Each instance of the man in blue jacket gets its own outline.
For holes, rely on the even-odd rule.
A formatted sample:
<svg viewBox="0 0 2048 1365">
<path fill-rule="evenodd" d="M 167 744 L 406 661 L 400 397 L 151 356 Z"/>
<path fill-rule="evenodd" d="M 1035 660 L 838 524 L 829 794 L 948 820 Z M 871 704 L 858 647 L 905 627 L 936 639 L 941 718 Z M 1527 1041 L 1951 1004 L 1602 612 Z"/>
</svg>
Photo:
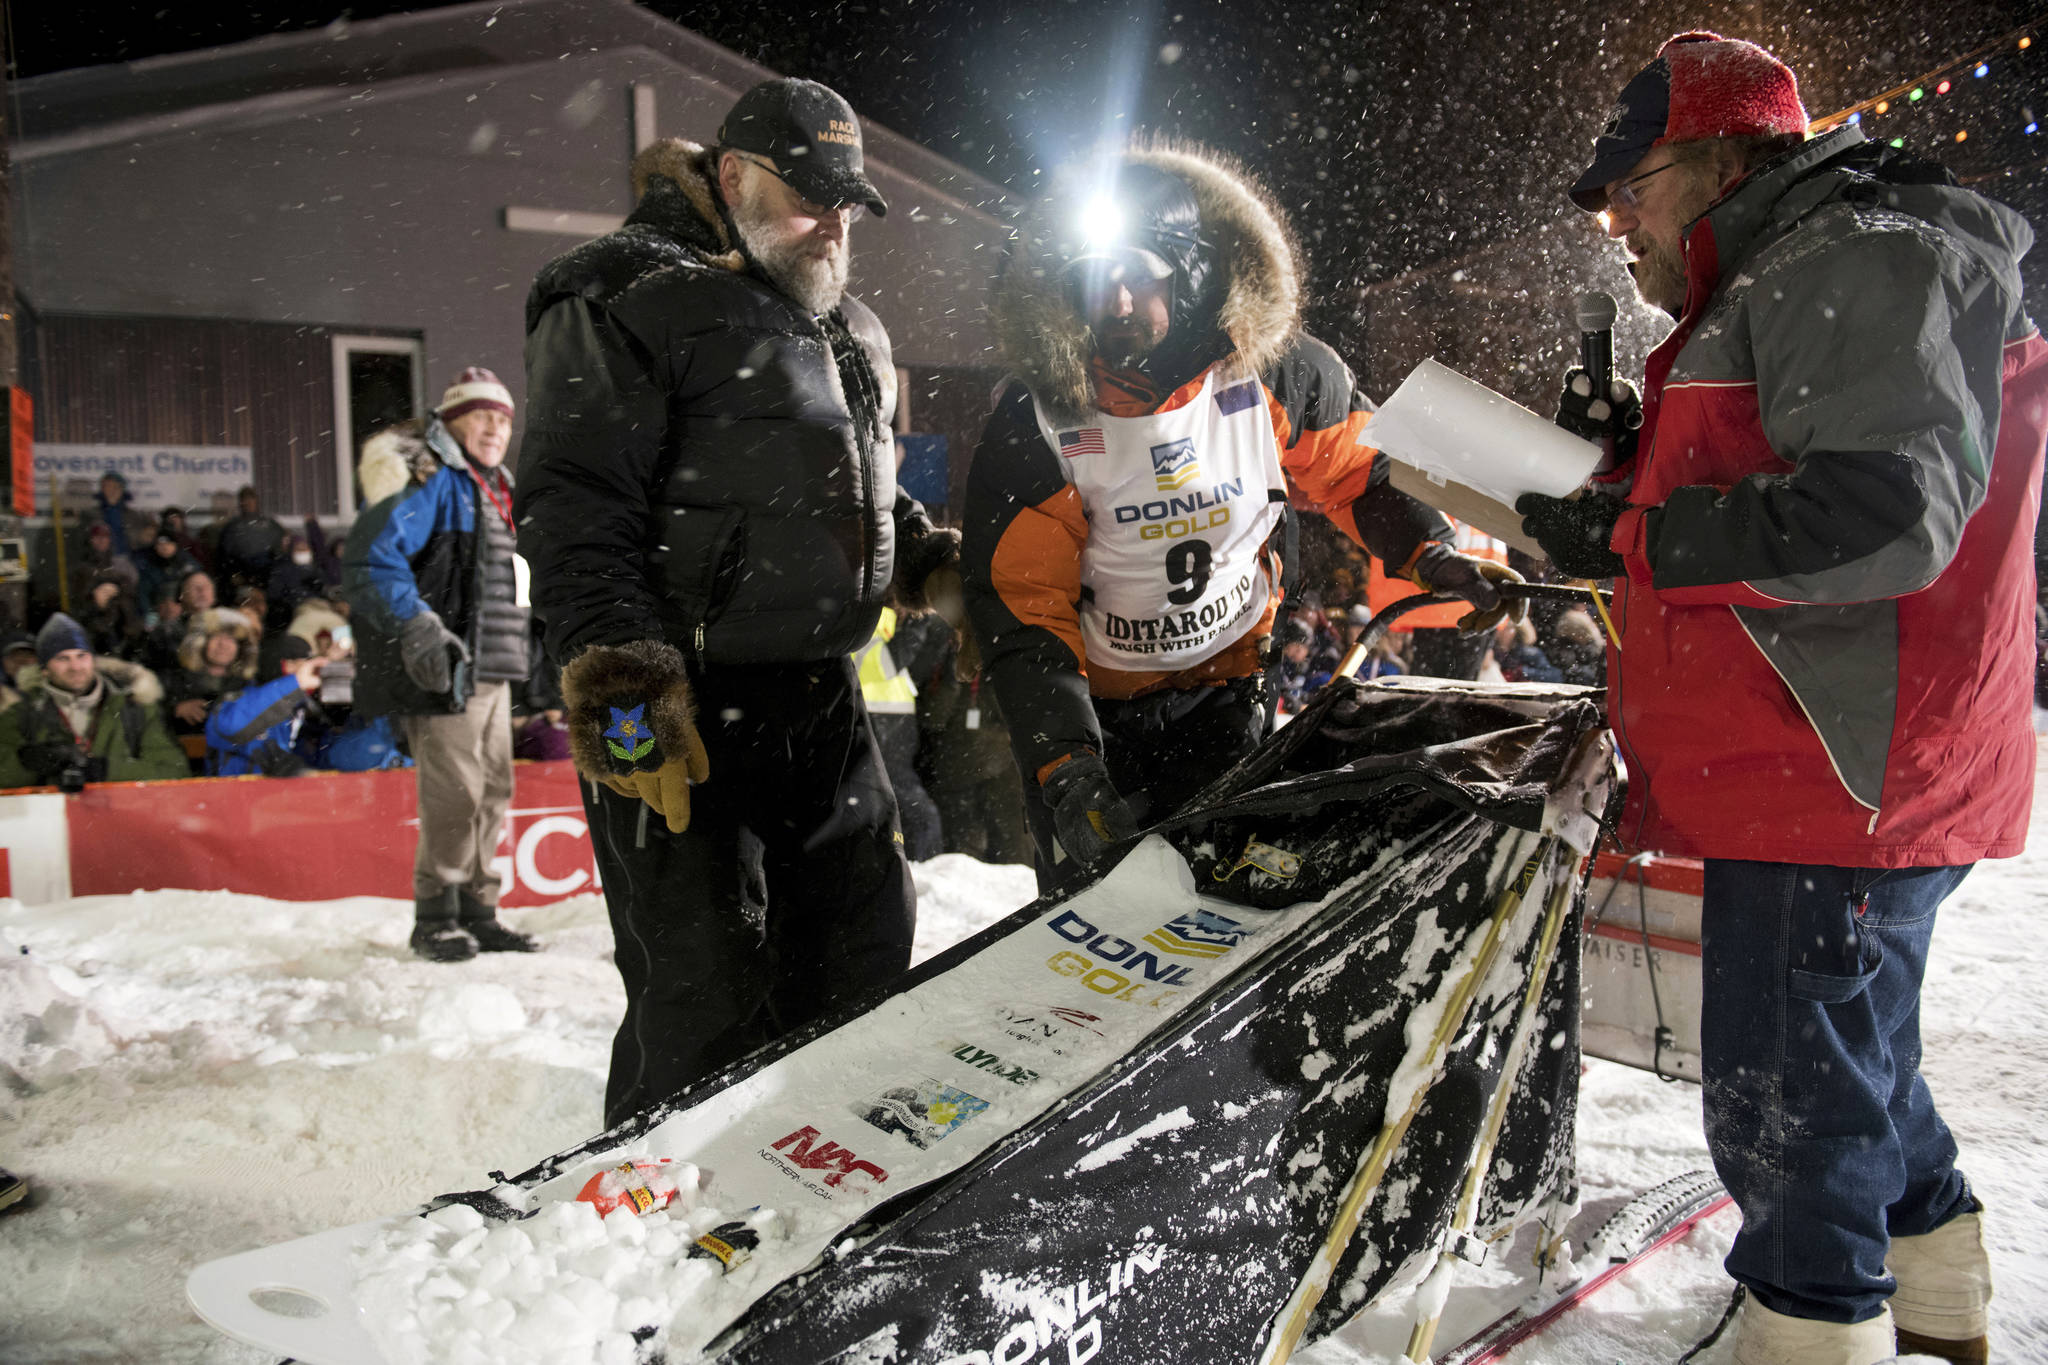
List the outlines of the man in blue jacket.
<svg viewBox="0 0 2048 1365">
<path fill-rule="evenodd" d="M 510 393 L 491 371 L 473 366 L 460 375 L 429 420 L 383 431 L 366 443 L 359 472 L 366 508 L 350 530 L 345 552 L 344 592 L 353 608 L 360 658 L 353 691 L 357 714 L 399 716 L 416 765 L 420 835 L 414 873 L 416 924 L 410 941 L 415 953 L 434 961 L 462 961 L 482 951 L 533 951 L 535 943 L 497 921 L 499 878 L 491 863 L 512 795 L 510 686 L 529 674 L 529 623 L 515 563 L 511 480 L 502 467 L 509 443 L 513 408 Z"/>
</svg>

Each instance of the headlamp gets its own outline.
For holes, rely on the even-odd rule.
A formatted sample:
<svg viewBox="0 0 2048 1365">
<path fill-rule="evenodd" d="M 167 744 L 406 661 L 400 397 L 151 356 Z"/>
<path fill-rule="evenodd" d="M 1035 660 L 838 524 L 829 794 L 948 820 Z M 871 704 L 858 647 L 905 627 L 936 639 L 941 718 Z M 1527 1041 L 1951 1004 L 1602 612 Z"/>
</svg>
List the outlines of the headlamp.
<svg viewBox="0 0 2048 1365">
<path fill-rule="evenodd" d="M 1098 251 L 1115 245 L 1121 240 L 1124 230 L 1124 214 L 1118 202 L 1107 194 L 1099 194 L 1087 201 L 1082 208 L 1076 223 L 1077 236 L 1087 251 Z"/>
</svg>

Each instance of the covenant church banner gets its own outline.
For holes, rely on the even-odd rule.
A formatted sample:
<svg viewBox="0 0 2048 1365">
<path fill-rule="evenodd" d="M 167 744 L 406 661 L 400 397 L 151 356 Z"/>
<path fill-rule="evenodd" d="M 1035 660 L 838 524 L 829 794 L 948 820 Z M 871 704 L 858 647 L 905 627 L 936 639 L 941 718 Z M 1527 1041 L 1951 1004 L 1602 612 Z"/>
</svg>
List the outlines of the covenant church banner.
<svg viewBox="0 0 2048 1365">
<path fill-rule="evenodd" d="M 53 475 L 63 487 L 67 505 L 74 508 L 90 499 L 104 473 L 117 472 L 126 480 L 135 507 L 152 515 L 167 505 L 205 512 L 217 491 L 233 495 L 240 487 L 253 481 L 254 465 L 250 446 L 73 445 L 44 443 L 34 449 L 35 509 L 38 515 L 49 515 Z"/>
</svg>

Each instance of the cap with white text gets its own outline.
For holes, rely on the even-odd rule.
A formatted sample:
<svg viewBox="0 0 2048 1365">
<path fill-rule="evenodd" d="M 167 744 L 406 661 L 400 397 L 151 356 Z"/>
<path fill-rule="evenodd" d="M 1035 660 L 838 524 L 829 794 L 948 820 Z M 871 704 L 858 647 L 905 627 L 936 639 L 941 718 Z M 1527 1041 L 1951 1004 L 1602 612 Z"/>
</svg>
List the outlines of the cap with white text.
<svg viewBox="0 0 2048 1365">
<path fill-rule="evenodd" d="M 734 104 L 717 133 L 718 147 L 771 158 L 781 179 L 806 200 L 822 205 L 862 204 L 878 216 L 886 216 L 887 204 L 865 173 L 861 129 L 849 104 L 828 86 L 812 81 L 785 77 L 755 85 Z"/>
</svg>

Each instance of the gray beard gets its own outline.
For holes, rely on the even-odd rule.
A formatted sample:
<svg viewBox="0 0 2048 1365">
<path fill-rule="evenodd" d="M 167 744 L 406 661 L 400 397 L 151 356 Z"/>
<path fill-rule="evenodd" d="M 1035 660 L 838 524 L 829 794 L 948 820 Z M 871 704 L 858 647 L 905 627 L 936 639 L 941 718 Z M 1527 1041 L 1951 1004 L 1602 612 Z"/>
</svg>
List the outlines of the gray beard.
<svg viewBox="0 0 2048 1365">
<path fill-rule="evenodd" d="M 1644 302 L 1665 312 L 1674 318 L 1681 316 L 1687 289 L 1687 282 L 1682 263 L 1659 248 L 1653 247 L 1648 255 L 1629 263 L 1628 268 L 1639 296 Z"/>
<path fill-rule="evenodd" d="M 850 248 L 845 239 L 824 258 L 809 254 L 801 240 L 782 235 L 775 220 L 761 210 L 760 199 L 749 196 L 732 205 L 732 218 L 745 247 L 772 284 L 814 314 L 828 314 L 842 301 L 847 280 Z"/>
</svg>

